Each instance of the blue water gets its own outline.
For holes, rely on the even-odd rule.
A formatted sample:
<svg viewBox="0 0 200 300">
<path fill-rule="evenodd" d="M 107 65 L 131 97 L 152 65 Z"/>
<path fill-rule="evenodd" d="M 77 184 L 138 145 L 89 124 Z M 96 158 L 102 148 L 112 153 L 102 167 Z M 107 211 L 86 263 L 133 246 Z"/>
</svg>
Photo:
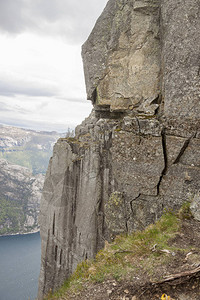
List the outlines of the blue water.
<svg viewBox="0 0 200 300">
<path fill-rule="evenodd" d="M 40 255 L 41 251 L 40 238 L 40 233 L 36 233 L 32 234 L 11 236 L 6 236 L 0 237 L 0 300 L 34 300 L 37 295 L 38 284 L 38 280 L 40 265 Z"/>
</svg>

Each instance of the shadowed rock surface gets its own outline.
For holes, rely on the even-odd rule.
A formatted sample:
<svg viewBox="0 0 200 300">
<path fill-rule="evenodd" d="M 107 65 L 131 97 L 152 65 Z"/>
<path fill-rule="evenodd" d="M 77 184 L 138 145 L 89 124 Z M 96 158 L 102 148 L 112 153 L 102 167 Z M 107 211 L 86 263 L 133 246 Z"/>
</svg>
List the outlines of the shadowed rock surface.
<svg viewBox="0 0 200 300">
<path fill-rule="evenodd" d="M 200 173 L 199 146 L 200 142 L 199 113 L 200 108 L 199 81 L 199 61 L 200 33 L 199 2 L 195 0 L 178 2 L 170 0 L 110 0 L 83 47 L 83 57 L 88 99 L 92 100 L 94 109 L 89 117 L 76 128 L 75 138 L 61 139 L 57 142 L 46 176 L 40 216 L 42 244 L 42 258 L 39 285 L 39 299 L 51 289 L 56 289 L 74 270 L 79 262 L 84 259 L 94 257 L 97 251 L 104 246 L 105 240 L 112 240 L 117 234 L 143 228 L 160 217 L 164 209 L 178 209 L 184 201 L 199 200 Z"/>
</svg>

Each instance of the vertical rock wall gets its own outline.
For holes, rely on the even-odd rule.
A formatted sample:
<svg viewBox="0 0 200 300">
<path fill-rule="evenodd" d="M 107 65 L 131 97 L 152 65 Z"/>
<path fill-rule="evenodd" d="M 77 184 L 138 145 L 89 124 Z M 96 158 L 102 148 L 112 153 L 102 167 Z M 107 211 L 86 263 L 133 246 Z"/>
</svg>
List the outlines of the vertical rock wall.
<svg viewBox="0 0 200 300">
<path fill-rule="evenodd" d="M 162 95 L 164 103 L 164 114 L 168 124 L 179 129 L 180 130 L 194 132 L 199 129 L 200 119 L 200 107 L 199 103 L 200 95 L 200 41 L 200 2 L 197 0 L 179 1 L 163 0 L 161 8 L 162 26 L 162 39 L 163 43 L 162 54 L 162 60 L 163 76 L 162 87 L 163 85 Z M 186 132 L 181 134 L 186 136 Z"/>
<path fill-rule="evenodd" d="M 47 172 L 42 200 L 40 221 L 41 225 L 42 249 L 41 271 L 39 285 L 39 299 L 51 289 L 57 288 L 73 271 L 81 260 L 94 257 L 98 249 L 102 248 L 105 240 L 112 240 L 116 234 L 143 228 L 158 219 L 165 208 L 178 209 L 184 201 L 191 201 L 198 194 L 200 186 L 200 140 L 199 115 L 200 106 L 199 83 L 199 49 L 200 45 L 199 32 L 199 2 L 195 0 L 180 1 L 168 0 L 110 0 L 83 48 L 83 57 L 88 99 L 92 100 L 94 108 L 91 114 L 76 130 L 76 138 L 60 139 L 54 148 L 54 153 Z"/>
</svg>

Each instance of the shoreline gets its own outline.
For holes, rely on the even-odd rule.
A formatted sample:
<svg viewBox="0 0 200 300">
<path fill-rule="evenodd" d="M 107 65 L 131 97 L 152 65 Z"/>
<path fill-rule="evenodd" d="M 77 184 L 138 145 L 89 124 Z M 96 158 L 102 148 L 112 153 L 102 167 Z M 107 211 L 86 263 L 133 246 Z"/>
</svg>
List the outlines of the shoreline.
<svg viewBox="0 0 200 300">
<path fill-rule="evenodd" d="M 0 237 L 16 236 L 21 235 L 25 235 L 32 234 L 40 232 L 40 229 L 35 230 L 30 232 L 20 233 L 22 232 L 14 233 L 0 235 Z"/>
</svg>

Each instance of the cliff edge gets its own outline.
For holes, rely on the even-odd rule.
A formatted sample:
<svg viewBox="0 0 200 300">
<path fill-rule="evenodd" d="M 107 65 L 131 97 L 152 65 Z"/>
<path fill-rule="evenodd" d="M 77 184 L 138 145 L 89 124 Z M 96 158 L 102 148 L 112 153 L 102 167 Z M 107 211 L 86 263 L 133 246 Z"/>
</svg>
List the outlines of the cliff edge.
<svg viewBox="0 0 200 300">
<path fill-rule="evenodd" d="M 164 209 L 177 209 L 186 201 L 199 201 L 200 177 L 200 101 L 200 65 L 199 61 L 200 47 L 200 31 L 199 0 L 182 1 L 164 0 L 109 0 L 107 5 L 82 49 L 88 99 L 92 101 L 94 108 L 90 116 L 76 128 L 75 138 L 61 138 L 55 146 L 53 156 L 50 161 L 45 181 L 41 207 L 40 221 L 42 244 L 42 254 L 39 284 L 39 300 L 51 289 L 56 289 L 73 272 L 80 261 L 94 257 L 98 250 L 102 248 L 106 240 L 110 241 L 118 234 L 144 228 L 159 218 Z"/>
</svg>

